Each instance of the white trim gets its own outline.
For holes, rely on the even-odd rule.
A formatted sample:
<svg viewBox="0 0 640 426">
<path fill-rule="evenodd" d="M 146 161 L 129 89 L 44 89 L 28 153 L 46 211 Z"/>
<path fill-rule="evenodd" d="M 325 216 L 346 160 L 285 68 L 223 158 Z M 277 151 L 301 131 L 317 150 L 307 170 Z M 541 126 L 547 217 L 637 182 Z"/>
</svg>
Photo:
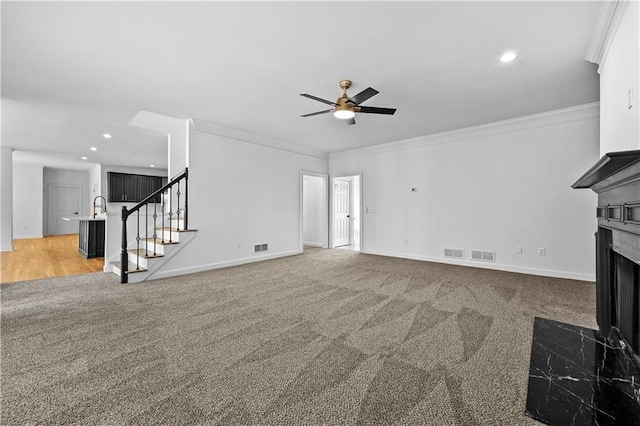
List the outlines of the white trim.
<svg viewBox="0 0 640 426">
<path fill-rule="evenodd" d="M 309 246 L 321 248 L 327 248 L 322 243 L 314 242 L 303 242 L 303 246 Z"/>
<path fill-rule="evenodd" d="M 233 260 L 219 262 L 172 270 L 158 272 L 153 274 L 153 277 L 149 281 L 157 279 L 189 274 L 198 272 L 235 266 L 284 257 L 301 254 L 302 250 L 292 250 L 290 251 L 266 255 L 255 256 Z"/>
<path fill-rule="evenodd" d="M 14 249 L 13 245 L 9 245 L 11 246 L 4 246 L 0 247 L 0 252 L 9 252 L 14 251 Z"/>
<path fill-rule="evenodd" d="M 201 119 L 193 119 L 194 130 L 203 133 L 220 136 L 227 138 L 249 143 L 265 146 L 272 148 L 325 160 L 328 159 L 328 153 L 310 148 L 260 135 L 255 134 L 244 131 L 221 126 L 217 124 Z"/>
<path fill-rule="evenodd" d="M 374 250 L 367 250 L 361 252 L 367 254 L 425 261 L 437 263 L 441 263 L 467 267 L 487 269 L 526 274 L 533 275 L 557 278 L 580 280 L 584 281 L 595 282 L 595 274 L 588 274 L 565 271 L 550 270 L 509 265 L 492 263 L 485 263 L 473 261 L 444 258 L 412 254 L 403 254 Z"/>
<path fill-rule="evenodd" d="M 587 61 L 598 64 L 598 74 L 605 63 L 609 51 L 628 5 L 628 1 L 611 0 L 602 2 L 587 51 L 586 58 Z"/>
<path fill-rule="evenodd" d="M 346 157 L 354 153 L 381 153 L 418 148 L 428 145 L 432 145 L 457 142 L 484 136 L 511 133 L 537 128 L 557 125 L 599 117 L 600 102 L 592 103 L 535 114 L 486 124 L 469 127 L 446 132 L 391 142 L 363 148 L 332 153 L 329 154 L 330 160 Z"/>
</svg>

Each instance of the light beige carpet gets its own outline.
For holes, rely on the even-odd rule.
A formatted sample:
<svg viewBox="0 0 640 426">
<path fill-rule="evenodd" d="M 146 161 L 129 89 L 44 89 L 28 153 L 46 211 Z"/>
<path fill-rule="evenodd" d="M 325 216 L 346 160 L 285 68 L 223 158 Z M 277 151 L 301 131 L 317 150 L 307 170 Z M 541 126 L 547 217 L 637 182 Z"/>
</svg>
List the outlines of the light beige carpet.
<svg viewBox="0 0 640 426">
<path fill-rule="evenodd" d="M 533 319 L 538 316 L 595 328 L 595 284 L 376 256 L 340 250 L 307 249 L 303 255 L 138 284 L 121 285 L 114 275 L 95 274 L 2 285 L 1 335 L 2 425 L 73 424 L 101 425 L 148 424 L 191 425 L 523 425 L 538 424 L 524 415 Z"/>
</svg>

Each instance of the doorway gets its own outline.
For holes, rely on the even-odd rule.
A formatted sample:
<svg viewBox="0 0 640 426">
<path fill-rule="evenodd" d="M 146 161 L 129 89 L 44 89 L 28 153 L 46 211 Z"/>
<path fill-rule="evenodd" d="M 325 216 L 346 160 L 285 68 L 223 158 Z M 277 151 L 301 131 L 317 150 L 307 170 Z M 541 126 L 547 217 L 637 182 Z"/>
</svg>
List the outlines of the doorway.
<svg viewBox="0 0 640 426">
<path fill-rule="evenodd" d="M 361 251 L 362 243 L 362 219 L 361 214 L 362 208 L 361 204 L 362 199 L 361 195 L 362 191 L 362 173 L 353 173 L 337 176 L 332 178 L 331 187 L 331 198 L 332 202 L 331 215 L 331 247 L 357 251 Z"/>
<path fill-rule="evenodd" d="M 300 236 L 301 236 L 300 247 L 301 253 L 305 247 L 312 247 L 329 248 L 329 213 L 328 188 L 329 178 L 327 174 L 322 174 L 310 172 L 301 172 L 301 191 Z"/>
<path fill-rule="evenodd" d="M 48 216 L 48 235 L 78 234 L 78 220 L 82 205 L 81 194 L 82 187 L 75 185 L 71 185 L 49 184 Z M 71 219 L 77 220 L 64 220 L 64 218 Z"/>
</svg>

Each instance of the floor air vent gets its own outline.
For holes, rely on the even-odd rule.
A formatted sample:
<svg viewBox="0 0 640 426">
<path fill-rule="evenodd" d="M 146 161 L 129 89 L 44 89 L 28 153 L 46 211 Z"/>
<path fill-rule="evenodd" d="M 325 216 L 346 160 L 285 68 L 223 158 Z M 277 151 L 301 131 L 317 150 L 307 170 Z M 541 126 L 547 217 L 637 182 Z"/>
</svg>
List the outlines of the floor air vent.
<svg viewBox="0 0 640 426">
<path fill-rule="evenodd" d="M 262 244 L 258 244 L 254 245 L 254 252 L 258 252 L 267 251 L 268 249 L 268 244 L 266 243 Z"/>
<path fill-rule="evenodd" d="M 474 260 L 490 262 L 495 262 L 495 251 L 472 250 L 471 255 L 471 260 Z"/>
<path fill-rule="evenodd" d="M 464 257 L 464 250 L 462 249 L 449 249 L 445 248 L 444 251 L 444 256 L 447 257 L 463 259 Z"/>
</svg>

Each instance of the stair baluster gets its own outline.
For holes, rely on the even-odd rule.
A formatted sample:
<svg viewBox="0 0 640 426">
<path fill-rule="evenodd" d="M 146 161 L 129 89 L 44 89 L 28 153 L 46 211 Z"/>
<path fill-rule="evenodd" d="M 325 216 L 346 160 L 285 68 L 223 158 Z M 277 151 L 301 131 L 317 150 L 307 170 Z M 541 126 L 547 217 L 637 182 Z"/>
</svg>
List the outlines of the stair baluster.
<svg viewBox="0 0 640 426">
<path fill-rule="evenodd" d="M 145 232 L 144 236 L 145 246 L 145 257 L 148 257 L 148 202 L 145 206 Z"/>
<path fill-rule="evenodd" d="M 180 188 L 180 184 L 178 181 L 177 190 L 177 194 L 176 192 L 177 198 L 177 212 L 176 210 L 177 217 L 176 226 L 176 230 L 179 230 L 180 228 L 180 216 L 181 212 L 180 205 L 180 194 L 181 196 Z"/>
<path fill-rule="evenodd" d="M 165 219 L 164 215 L 165 211 L 166 189 L 163 193 L 162 199 L 161 218 L 162 218 L 161 223 L 162 227 L 161 228 L 162 234 L 162 238 L 161 240 L 163 244 L 166 242 L 165 237 L 165 231 L 164 227 Z"/>
<path fill-rule="evenodd" d="M 153 225 L 153 255 L 155 256 L 157 255 L 156 251 L 157 235 L 157 220 L 156 222 L 157 216 L 157 203 L 154 203 Z"/>
<path fill-rule="evenodd" d="M 140 231 L 139 233 L 140 225 L 140 210 L 138 210 L 137 213 L 137 223 L 136 244 L 136 270 L 139 270 L 139 264 L 140 244 Z"/>
</svg>

